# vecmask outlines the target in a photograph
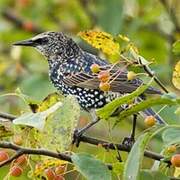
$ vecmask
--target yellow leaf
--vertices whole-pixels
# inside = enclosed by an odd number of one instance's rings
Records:
[[[175,65],[175,69],[174,69],[172,81],[174,85],[177,89],[180,89],[180,61]]]
[[[86,41],[91,45],[96,48],[102,50],[103,53],[107,55],[114,55],[112,56],[119,54],[120,48],[118,43],[114,40],[113,36],[105,32],[97,31],[89,30],[91,31],[85,31],[81,32],[78,34],[80,37]]]
[[[41,112],[46,110],[56,103],[63,98],[62,95],[61,95],[57,93],[51,93],[53,94],[49,94],[38,106],[37,112]]]
[[[119,34],[118,37],[124,41],[129,42],[130,42],[130,40],[127,36]]]
[[[176,178],[180,176],[180,168],[179,167],[175,167],[174,176],[175,178],[176,176]]]

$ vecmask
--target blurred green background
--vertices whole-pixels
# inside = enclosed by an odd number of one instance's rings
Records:
[[[172,74],[174,66],[179,57],[172,53],[172,45],[176,40],[180,38],[180,5],[179,0],[97,0],[6,0],[0,0],[0,95],[14,92],[18,87],[24,93],[35,99],[41,100],[46,97],[49,93],[57,91],[50,82],[48,76],[48,64],[40,54],[33,49],[29,48],[14,48],[11,43],[31,37],[40,32],[47,31],[62,31],[71,36],[85,49],[92,52],[97,53],[77,37],[77,33],[80,31],[97,28],[103,31],[116,35],[120,33],[129,37],[140,50],[140,54],[150,61],[154,61],[152,68],[160,79],[170,91],[180,94],[176,88],[172,84]],[[108,123],[103,121],[95,128],[89,132],[94,136],[110,140],[112,137],[116,142],[120,142],[122,138],[130,133],[131,120],[121,122],[112,132],[111,138],[108,131]],[[18,98],[11,96],[0,98],[0,111],[18,114],[26,109]],[[169,123],[180,123],[180,117],[177,117],[174,113],[175,108],[168,107],[160,113]],[[94,148],[90,146],[82,144],[78,150],[94,152]],[[161,147],[153,140],[151,148],[159,151]],[[98,150],[96,155],[106,157],[106,151]],[[143,121],[139,121],[138,128],[139,132],[144,129]],[[88,120],[85,118],[81,118],[81,126]],[[146,166],[150,165],[152,161],[147,161]]]

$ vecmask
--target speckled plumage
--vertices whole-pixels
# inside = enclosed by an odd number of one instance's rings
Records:
[[[20,45],[33,46],[39,51],[47,58],[49,66],[49,75],[52,82],[57,89],[61,91],[65,94],[70,94],[76,96],[81,107],[88,110],[92,109],[96,109],[102,107],[109,102],[118,97],[126,93],[131,93],[140,86],[143,82],[139,79],[135,79],[131,81],[127,81],[127,71],[119,69],[119,67],[115,66],[111,69],[112,65],[98,57],[82,50],[73,40],[65,35],[61,32],[46,32],[41,34],[40,34],[29,40],[21,41],[15,45]],[[90,69],[91,65],[95,63],[99,65],[102,70],[108,70],[111,68],[110,74],[112,79],[118,74],[116,78],[111,84],[111,88],[109,92],[104,92],[99,89],[99,81],[97,77],[97,74],[93,74]],[[158,94],[161,92],[153,88],[154,87],[149,87],[146,91],[146,93],[154,94]]]

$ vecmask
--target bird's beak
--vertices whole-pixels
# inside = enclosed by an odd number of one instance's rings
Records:
[[[18,46],[34,46],[35,44],[33,40],[31,39],[27,39],[29,40],[25,40],[13,43],[13,45]]]

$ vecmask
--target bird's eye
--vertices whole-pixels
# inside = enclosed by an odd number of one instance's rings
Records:
[[[35,43],[39,45],[45,44],[49,41],[48,40],[47,38],[39,38],[33,41],[35,42]]]

